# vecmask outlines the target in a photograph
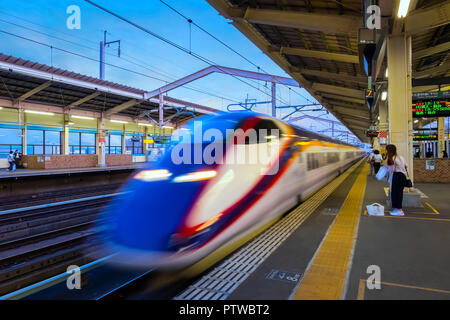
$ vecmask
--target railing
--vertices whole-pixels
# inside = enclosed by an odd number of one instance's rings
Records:
[[[35,145],[27,145],[27,154],[30,155],[39,155],[43,154],[48,155],[57,155],[61,153],[60,151],[61,149],[61,145],[37,145],[33,144]]]
[[[22,152],[22,145],[10,144],[0,144],[0,156],[4,155],[8,155],[11,151],[19,150],[17,151]]]

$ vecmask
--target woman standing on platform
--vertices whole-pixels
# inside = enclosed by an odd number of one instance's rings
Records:
[[[407,167],[405,159],[401,156],[397,155],[396,146],[391,144],[386,146],[387,156],[387,165],[389,169],[390,176],[389,176],[391,196],[391,204],[393,209],[389,214],[396,216],[403,216],[404,212],[402,209],[403,194],[403,190],[406,185],[407,179]]]

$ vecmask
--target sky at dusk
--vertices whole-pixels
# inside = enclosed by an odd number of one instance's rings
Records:
[[[82,0],[9,0],[0,2],[0,52],[6,54],[99,78],[99,43],[103,38],[103,32],[107,30],[107,41],[121,40],[121,58],[117,57],[117,45],[111,45],[106,52],[106,72],[105,80],[114,82],[150,91],[170,82],[209,66],[208,64],[130,25]],[[236,54],[194,26],[190,27],[187,21],[158,0],[121,1],[113,0],[95,0],[94,2],[203,57],[218,65],[256,71],[258,66],[267,73],[288,77],[289,76],[204,0],[164,0],[171,6],[246,57],[251,63]],[[225,110],[227,105],[244,101],[247,97],[259,101],[270,101],[271,84],[249,79],[239,80],[228,75],[214,74],[188,85],[171,91],[168,95],[219,109]],[[294,105],[305,104],[315,101],[304,89],[288,87],[277,85],[277,105]],[[78,5],[81,10],[81,29],[67,29],[66,21],[70,15],[66,11],[70,5]],[[312,130],[319,131],[328,128],[329,124],[303,120],[300,124]],[[270,113],[270,103],[258,106],[254,111]],[[330,119],[335,119],[321,111],[309,114]],[[39,42],[40,44],[1,32],[7,32]],[[286,110],[276,116],[282,116],[290,112]],[[64,52],[58,49],[62,49],[73,53]]]

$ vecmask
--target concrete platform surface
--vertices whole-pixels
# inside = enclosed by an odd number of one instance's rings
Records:
[[[348,261],[346,274],[341,299],[363,299],[367,300],[388,299],[450,299],[450,278],[447,273],[450,268],[450,257],[448,246],[450,240],[450,184],[419,184],[415,186],[421,195],[422,208],[405,208],[406,215],[402,217],[394,217],[389,215],[390,208],[386,208],[386,193],[387,183],[378,181],[373,176],[368,176],[361,207],[351,207],[360,218],[353,236],[354,242],[351,254],[341,259]],[[364,171],[362,164],[358,169],[351,173],[335,191],[269,256],[226,298],[232,300],[246,299],[259,300],[276,300],[297,299],[302,297],[300,288],[305,287],[306,275],[314,268],[325,268],[317,260],[321,250],[328,254],[333,254],[326,242],[346,241],[341,235],[342,224],[338,226],[337,234],[332,235],[332,228],[346,204],[354,202],[350,195],[350,191]],[[308,281],[309,291],[330,291],[334,280],[327,284],[327,273],[323,272],[324,276],[317,278],[317,286]],[[375,202],[385,205],[385,216],[368,216],[365,207]],[[312,297],[327,297],[328,292],[312,292]],[[337,266],[328,276],[331,280],[342,266]]]
[[[450,268],[450,257],[448,245],[450,241],[450,184],[415,184],[423,194],[421,199],[423,208],[404,208],[406,215],[402,217],[394,217],[389,215],[389,208],[385,208],[385,216],[368,216],[364,210],[366,205],[377,202],[382,204],[386,197],[384,189],[387,185],[376,180],[372,177],[368,177],[362,217],[360,222],[348,285],[346,299],[364,299],[368,300],[387,299],[450,299],[450,278],[447,273]],[[380,281],[379,288],[370,284]],[[375,278],[376,268],[379,272],[380,278]]]
[[[138,169],[142,167],[145,163],[138,163],[133,165],[121,166],[97,167],[82,168],[60,169],[18,169],[15,171],[10,171],[6,169],[0,169],[0,179],[4,178],[19,177],[35,176],[48,175],[53,175],[73,173],[84,173],[105,171],[128,170]]]

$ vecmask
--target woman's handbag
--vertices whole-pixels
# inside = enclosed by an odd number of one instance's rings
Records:
[[[406,165],[405,167],[407,174],[406,180],[405,183],[405,187],[408,188],[412,188],[413,186],[411,179],[410,180],[409,175]]]
[[[407,188],[412,188],[413,186],[412,181],[410,179],[406,179],[405,186]]]

